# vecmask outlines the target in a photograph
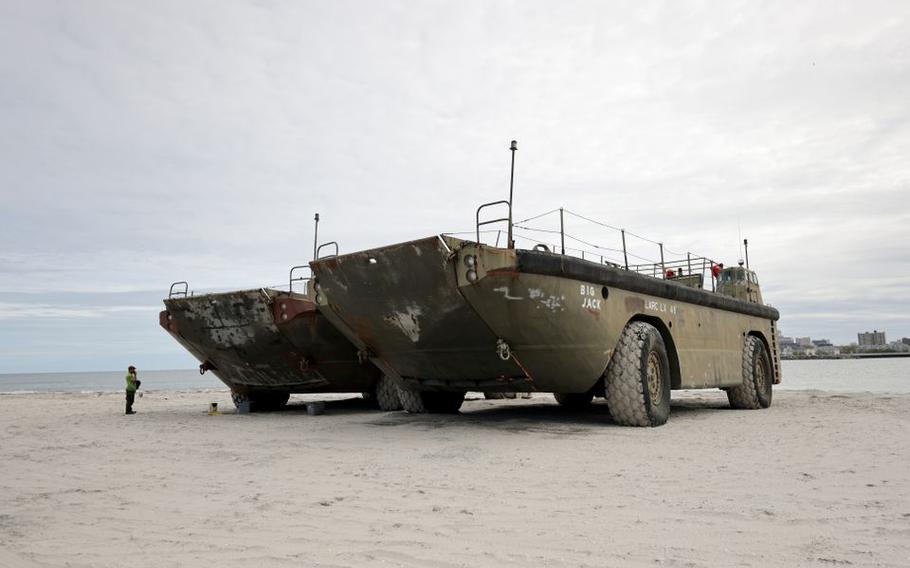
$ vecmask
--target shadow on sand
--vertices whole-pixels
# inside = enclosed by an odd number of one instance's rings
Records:
[[[365,423],[376,426],[415,426],[428,429],[447,428],[455,426],[488,427],[499,430],[520,431],[537,430],[557,433],[582,432],[594,427],[615,426],[604,400],[598,399],[588,408],[578,410],[561,407],[551,398],[538,397],[528,400],[513,400],[487,401],[475,396],[468,396],[459,414],[409,414],[403,411],[389,412],[378,411],[371,403],[357,396],[351,398],[325,401],[325,415],[355,415],[367,413],[375,418]],[[730,410],[725,397],[719,392],[707,392],[696,394],[688,393],[673,399],[671,403],[671,419],[687,416],[695,416]],[[307,401],[293,400],[284,409],[273,412],[288,415],[307,415]]]

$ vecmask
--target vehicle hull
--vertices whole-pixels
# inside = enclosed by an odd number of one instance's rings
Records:
[[[742,383],[742,358],[746,335],[757,335],[768,345],[775,367],[775,383],[780,379],[775,323],[779,316],[774,308],[744,302],[673,282],[549,252],[500,249],[471,243],[461,246],[451,261],[453,266],[464,267],[466,255],[474,256],[477,276],[472,283],[463,269],[456,271],[460,292],[498,338],[504,340],[540,391],[582,393],[595,386],[604,373],[624,327],[632,320],[648,321],[662,332],[672,360],[672,388],[702,388],[735,386]]]
[[[164,329],[201,362],[201,369],[210,370],[231,389],[241,393],[260,392],[304,393],[309,392],[367,392],[379,378],[379,371],[368,363],[358,361],[355,348],[319,312],[315,304],[304,295],[269,289],[259,289],[165,299],[166,310],[161,312],[159,322]]]
[[[453,248],[463,241],[435,236],[414,241],[311,262],[320,310],[356,345],[365,351],[375,364],[410,388],[425,390],[460,390],[519,391],[534,390],[526,374],[514,360],[505,360],[496,353],[496,337],[459,293],[451,260]]]

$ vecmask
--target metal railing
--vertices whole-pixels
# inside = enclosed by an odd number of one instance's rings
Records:
[[[671,251],[662,243],[586,217],[563,208],[558,208],[514,223],[514,227],[522,232],[514,231],[515,239],[522,241],[522,247],[540,251],[540,245],[546,246],[550,250],[617,268],[625,269],[650,277],[674,280],[689,286],[704,288],[706,281],[710,281],[711,291],[716,290],[712,270],[717,263],[709,257]],[[617,242],[615,246],[603,246],[567,233],[565,216],[570,216],[600,226],[614,233]],[[528,225],[529,222],[559,213],[558,227],[554,229]],[[480,207],[477,216],[477,239],[479,243]],[[566,240],[577,242],[578,247],[566,246]],[[482,207],[508,202],[493,202]],[[498,219],[483,224],[504,221]]]
[[[705,281],[710,280],[712,285],[712,292],[714,288],[714,282],[711,271],[717,263],[709,258],[701,256],[693,256],[688,252],[685,259],[665,260],[659,263],[629,265],[628,270],[648,276],[690,283],[696,281],[703,287]]]
[[[189,296],[188,286],[188,282],[184,281],[178,281],[171,284],[169,291],[168,298],[178,297],[181,296],[185,298]],[[183,290],[181,291],[179,290],[175,291],[175,287],[180,286],[178,285],[183,285]]]
[[[482,204],[477,208],[475,216],[475,224],[476,242],[480,243],[480,227],[487,225],[504,222],[508,224],[508,232],[507,247],[510,248],[514,247],[514,242],[512,236],[511,211],[511,205],[509,201],[505,200],[501,200]],[[506,205],[508,210],[508,217],[494,219],[481,222],[480,217],[481,211],[486,208],[495,206],[498,205]]]
[[[289,292],[293,292],[293,282],[307,281],[312,279],[312,273],[311,268],[307,265],[299,265],[291,268],[289,272],[289,287],[288,285]],[[294,272],[300,269],[305,269],[310,270],[310,276],[301,276],[294,279]]]
[[[315,259],[332,257],[339,255],[339,244],[335,241],[331,241],[318,246],[315,252]],[[326,257],[321,257],[320,253],[322,249],[330,246],[334,246],[335,250],[334,254],[327,255]]]

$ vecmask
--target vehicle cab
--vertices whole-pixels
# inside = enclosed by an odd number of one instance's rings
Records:
[[[745,301],[758,304],[763,304],[759,283],[756,273],[742,266],[742,261],[738,266],[721,269],[718,275],[716,289],[717,293]]]

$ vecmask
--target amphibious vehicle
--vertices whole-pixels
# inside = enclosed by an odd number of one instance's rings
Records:
[[[596,396],[605,397],[615,423],[650,427],[665,423],[669,415],[671,389],[722,388],[735,408],[763,408],[771,404],[771,384],[781,381],[777,335],[778,310],[762,304],[757,278],[748,267],[725,268],[703,257],[633,266],[587,260],[555,252],[543,244],[526,251],[513,246],[510,210],[507,248],[481,244],[479,208],[476,241],[438,236],[315,261],[311,265],[318,308],[353,344],[401,386],[401,403],[410,412],[454,412],[461,406],[466,390],[552,392],[563,406],[584,406]],[[703,289],[707,271],[713,290]]]

